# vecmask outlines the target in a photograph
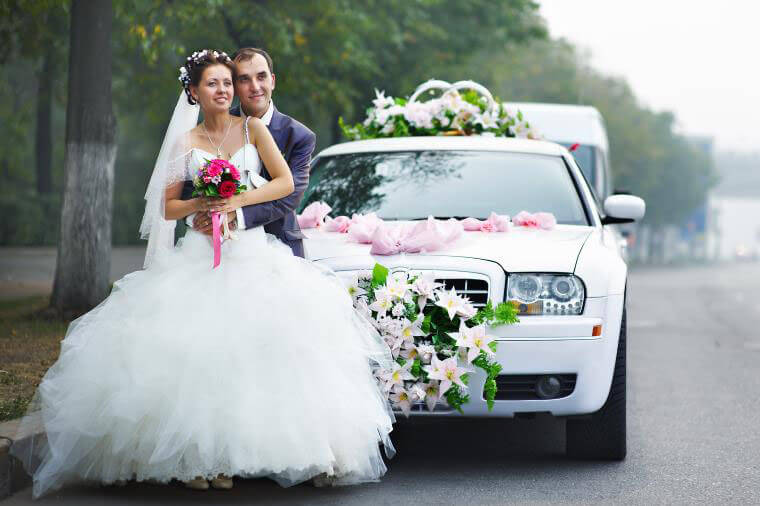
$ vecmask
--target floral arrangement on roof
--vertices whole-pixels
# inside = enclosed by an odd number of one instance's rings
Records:
[[[382,92],[375,89],[376,97],[372,102],[373,106],[367,109],[367,117],[363,122],[348,126],[340,117],[339,122],[344,135],[352,140],[398,137],[450,135],[482,135],[536,139],[541,138],[519,111],[510,114],[505,103],[498,102],[485,87],[472,81],[461,81],[451,84],[444,81],[431,80],[418,87],[409,99],[387,96]],[[440,96],[423,102],[416,101],[424,93],[436,90],[443,92]]]

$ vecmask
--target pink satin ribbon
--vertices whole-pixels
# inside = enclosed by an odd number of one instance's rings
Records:
[[[457,241],[463,233],[463,227],[461,223],[454,219],[443,221],[431,217],[412,226],[407,225],[390,227],[385,225],[379,225],[372,236],[370,254],[383,255],[394,255],[400,253],[421,253],[441,250]]]
[[[220,264],[221,256],[221,241],[220,218],[220,212],[212,212],[212,237],[214,256],[213,264],[213,268],[217,268]]]
[[[488,233],[493,232],[507,232],[509,229],[509,216],[501,215],[492,212],[487,220],[482,221],[475,218],[465,218],[462,222],[465,231],[479,231]]]

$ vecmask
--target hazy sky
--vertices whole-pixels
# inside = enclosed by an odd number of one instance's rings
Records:
[[[719,2],[703,0],[540,0],[542,14],[547,20],[552,37],[563,37],[592,52],[592,66],[606,73],[625,77],[643,104],[656,110],[668,109],[675,112],[679,122],[679,128],[683,133],[714,136],[718,148],[748,151],[760,151],[760,0],[723,0]]]

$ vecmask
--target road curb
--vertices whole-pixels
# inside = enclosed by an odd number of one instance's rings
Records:
[[[21,419],[17,419],[6,422],[0,423],[0,500],[4,499],[11,495],[28,486],[32,483],[31,477],[27,474],[20,461],[10,454],[11,447],[17,443],[26,441],[28,437],[33,438],[42,434],[30,434],[28,435],[18,434],[18,429]],[[14,441],[14,437],[19,439]]]

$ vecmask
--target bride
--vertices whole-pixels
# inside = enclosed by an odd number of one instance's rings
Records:
[[[192,229],[173,247],[174,221],[198,212],[233,213],[240,206],[282,198],[293,190],[292,174],[265,125],[257,118],[235,118],[228,113],[233,95],[234,65],[224,53],[204,51],[191,58],[181,78],[188,94],[180,96],[146,194],[147,206],[141,229],[149,238],[145,270],[130,273],[115,283],[111,294],[102,304],[70,324],[58,360],[45,375],[23,424],[38,416],[46,437],[13,450],[33,476],[35,498],[75,480],[111,484],[133,479],[166,482],[176,478],[197,489],[232,487],[231,476],[270,477],[285,487],[314,478],[317,484],[350,484],[378,480],[386,471],[378,443],[391,455],[392,413],[372,373],[372,365],[389,366],[392,359],[389,350],[371,326],[353,309],[351,298],[334,273],[293,255],[291,250],[258,227],[237,232],[237,239],[222,243],[220,266],[212,269],[213,252],[210,237]],[[227,199],[180,199],[182,185],[207,160],[219,155],[252,176],[260,172],[262,159],[273,179],[267,184]],[[205,121],[196,127],[198,102]]]

